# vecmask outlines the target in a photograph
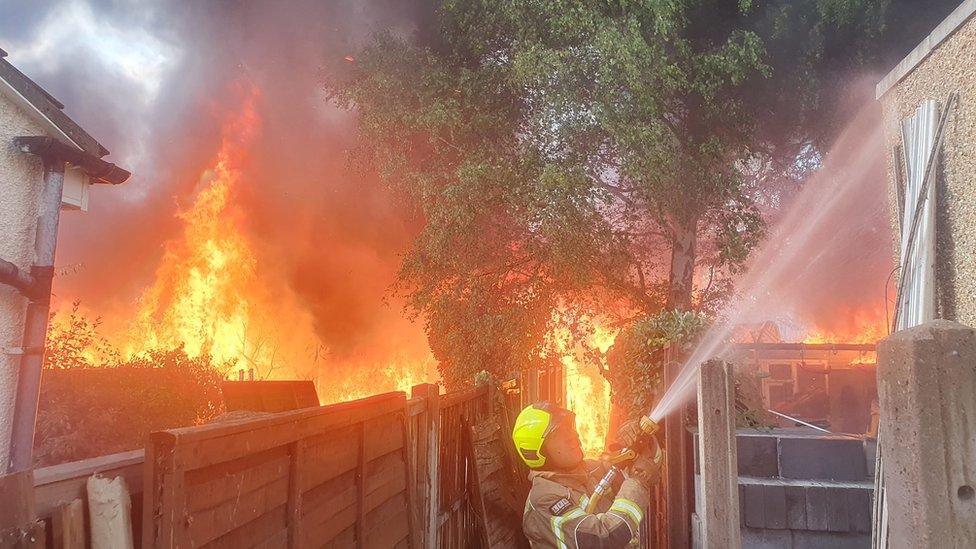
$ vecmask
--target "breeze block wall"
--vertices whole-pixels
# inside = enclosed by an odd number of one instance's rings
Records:
[[[940,317],[951,319],[970,325],[976,324],[976,15],[976,3],[970,0],[962,4],[904,63],[910,62],[917,53],[925,57],[890,88],[883,89],[884,81],[878,89],[882,109],[889,169],[889,198],[893,215],[897,215],[892,148],[901,144],[900,122],[912,114],[923,100],[935,99],[943,106],[950,92],[958,91],[959,98],[947,122],[941,157],[937,233],[938,313]],[[892,219],[897,231],[899,221]]]
[[[23,269],[29,269],[34,260],[34,240],[38,201],[43,185],[43,165],[39,158],[22,153],[13,145],[16,136],[45,135],[43,128],[4,95],[0,92],[0,258],[13,263]],[[21,346],[25,311],[27,302],[15,289],[0,284],[0,464],[4,469],[9,460],[9,447],[17,380],[18,357],[6,353],[7,349]]]

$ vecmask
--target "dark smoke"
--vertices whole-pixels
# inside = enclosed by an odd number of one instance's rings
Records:
[[[277,2],[167,2],[55,1],[45,2],[0,0],[0,46],[10,54],[8,59],[64,103],[68,114],[113,152],[109,158],[135,173],[123,188],[93,188],[89,213],[63,215],[57,262],[61,267],[55,290],[57,300],[79,299],[94,312],[131,310],[142,289],[151,281],[165,241],[179,234],[178,206],[191,202],[197,178],[218,147],[221,112],[234,108],[232,86],[245,81],[261,89],[262,132],[241,198],[261,269],[282,275],[314,316],[323,343],[337,353],[354,354],[380,338],[387,326],[403,324],[399,308],[382,302],[412,230],[408,219],[374,181],[347,168],[347,150],[355,144],[354,118],[329,106],[320,92],[323,76],[342,68],[345,56],[355,52],[376,31],[412,32],[427,9],[413,2],[393,0],[361,0]],[[120,62],[115,48],[148,51],[138,60],[159,61],[157,93],[149,93],[144,75]],[[91,28],[91,33],[73,33],[79,19]]]

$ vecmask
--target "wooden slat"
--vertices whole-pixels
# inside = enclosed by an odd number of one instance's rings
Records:
[[[365,534],[364,547],[390,547],[408,536],[409,532],[408,511],[405,493],[398,493],[381,504],[370,514],[374,515],[368,521],[370,527]]]
[[[186,494],[188,511],[192,513],[200,512],[238,498],[242,494],[251,492],[261,487],[284,478],[288,475],[290,459],[285,452],[276,451],[272,453],[265,452],[260,455],[261,461],[254,462],[252,466],[239,471],[235,474],[214,475],[213,481],[190,485],[189,478],[191,473],[187,473],[188,484]],[[197,470],[192,472],[198,479]]]
[[[358,436],[358,428],[352,427],[332,432],[335,436],[319,444],[306,446],[306,464],[302,481],[304,492],[328,480],[355,469],[359,452],[357,444],[352,443]],[[343,443],[337,444],[337,440]]]
[[[26,529],[35,521],[34,483],[32,471],[28,470],[0,476],[0,530],[9,528]]]
[[[260,543],[267,539],[274,539],[282,533],[287,537],[287,506],[282,505],[265,513],[253,521],[249,522],[222,536],[202,546],[211,549],[237,549],[243,547],[248,547],[256,543]]]
[[[361,424],[361,431],[359,441],[359,454],[357,464],[356,483],[357,487],[356,518],[356,545],[361,549],[365,546],[365,507],[366,499],[367,449],[368,445],[367,440],[368,437],[366,428],[367,422]]]
[[[54,549],[84,549],[86,545],[84,509],[84,505],[82,499],[76,499],[71,502],[58,507],[54,513],[51,520],[52,540]]]
[[[333,537],[328,541],[324,543],[320,542],[310,543],[303,547],[322,547],[328,549],[335,548],[342,549],[346,549],[355,545],[355,527],[352,526],[347,528]]]
[[[360,406],[324,412],[328,407],[315,410],[311,415],[305,411],[290,412],[273,415],[271,420],[260,419],[252,420],[251,429],[226,435],[203,438],[194,437],[191,441],[183,442],[179,435],[175,438],[181,442],[176,447],[176,463],[179,468],[192,469],[244,456],[250,453],[288,444],[297,440],[327,431],[354,424],[403,409],[405,400],[403,393],[394,393],[392,397],[381,400],[368,407]],[[280,422],[273,416],[295,416],[289,421]]]
[[[320,546],[334,539],[348,529],[354,532],[357,513],[357,509],[355,503],[330,515],[326,520],[318,522],[314,524],[304,523],[302,531],[303,539],[302,546]]]
[[[409,398],[406,404],[408,417],[414,417],[424,413],[426,408],[425,399],[421,398]]]
[[[143,476],[145,451],[143,449],[109,455],[36,469],[34,473],[34,488],[37,518],[50,518],[60,505],[86,496],[85,485],[87,478],[96,473],[108,478],[123,477],[131,494],[135,500],[143,491]]]
[[[295,549],[300,545],[301,537],[301,522],[303,498],[302,493],[304,466],[304,441],[297,441],[291,445],[290,452],[289,482],[287,503],[288,511],[288,531],[286,539],[289,549]]]
[[[191,516],[188,529],[190,538],[194,545],[204,544],[256,519],[269,511],[287,503],[288,485],[288,477],[283,477],[250,492],[242,494],[237,498],[225,502],[215,507],[195,513]]]
[[[170,434],[182,443],[186,443],[251,432],[264,427],[286,426],[297,421],[318,419],[324,416],[338,418],[330,428],[344,425],[343,419],[347,417],[347,412],[351,412],[361,420],[385,414],[403,408],[405,404],[405,394],[400,392],[391,392],[360,399],[317,408],[312,408],[274,414],[258,418],[250,418],[198,426],[180,428],[163,431]]]
[[[404,443],[404,435],[400,418],[392,414],[388,416],[365,422],[366,434],[364,456],[367,461],[402,448]]]
[[[487,395],[488,390],[487,385],[481,385],[476,387],[468,389],[445,394],[440,396],[440,405],[441,409],[449,408],[476,400]]]
[[[326,482],[303,494],[304,507],[303,512],[303,526],[313,525],[328,520],[329,516],[355,504],[357,495],[356,476],[354,471],[350,471]]]

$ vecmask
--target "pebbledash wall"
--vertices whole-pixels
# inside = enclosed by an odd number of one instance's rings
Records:
[[[34,238],[39,197],[43,186],[43,163],[39,157],[25,154],[15,147],[14,138],[18,136],[47,134],[43,127],[4,94],[0,94],[0,257],[15,264],[21,269],[29,269],[34,260]],[[27,300],[10,286],[0,285],[0,473],[6,469],[17,381],[18,359],[7,351],[11,348],[21,346]]]
[[[976,0],[966,0],[951,14],[877,86],[876,95],[882,106],[889,173],[889,197],[893,212],[897,212],[893,148],[901,143],[900,125],[902,120],[913,114],[922,101],[930,99],[937,100],[942,108],[950,92],[957,91],[960,97],[947,121],[938,180],[936,261],[937,289],[937,316],[976,326]]]

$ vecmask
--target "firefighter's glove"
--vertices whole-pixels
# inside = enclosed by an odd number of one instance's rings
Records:
[[[616,448],[611,448],[613,449],[632,448],[637,441],[643,434],[638,420],[627,420],[618,430],[616,440]]]
[[[656,440],[652,437],[649,443],[640,450],[637,457],[628,469],[629,476],[636,479],[648,488],[658,483],[660,479],[663,460],[663,453]]]

